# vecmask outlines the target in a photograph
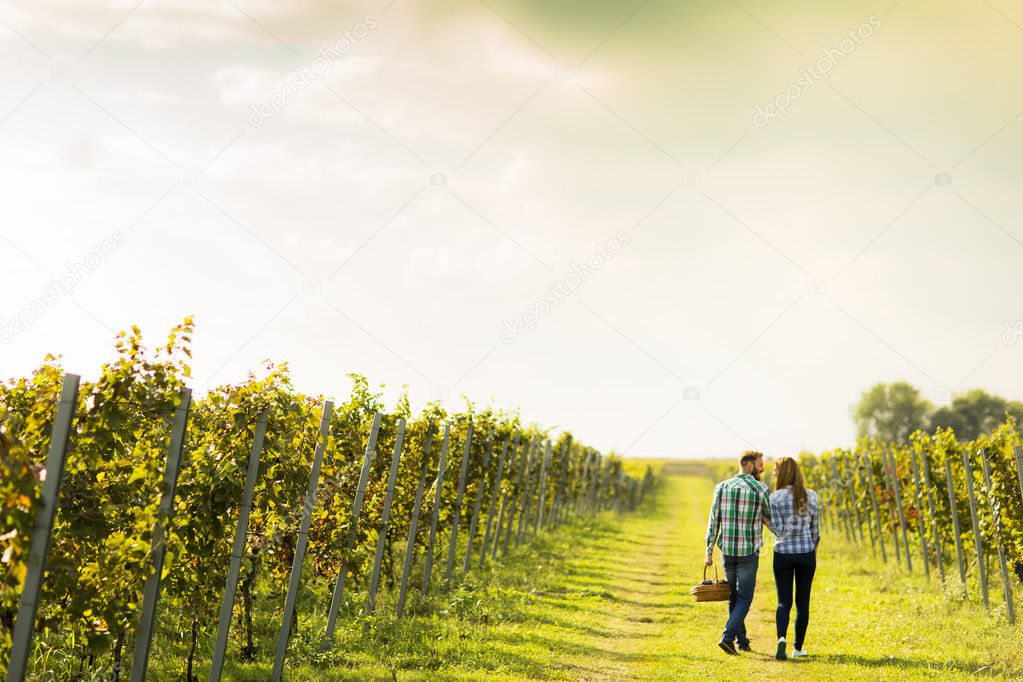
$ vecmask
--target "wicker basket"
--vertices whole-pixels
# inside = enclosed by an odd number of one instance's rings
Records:
[[[707,568],[705,565],[703,575],[704,579],[701,583],[691,588],[690,592],[696,602],[726,601],[730,599],[731,589],[727,581],[718,579],[717,569],[715,564],[714,569],[714,580],[708,580],[706,576]]]

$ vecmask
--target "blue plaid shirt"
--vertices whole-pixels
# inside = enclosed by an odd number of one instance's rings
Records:
[[[813,490],[807,490],[807,513],[803,515],[796,514],[791,485],[770,494],[771,515],[768,527],[776,536],[774,551],[781,554],[797,554],[811,552],[815,550],[820,541],[819,528],[819,507],[817,495]]]

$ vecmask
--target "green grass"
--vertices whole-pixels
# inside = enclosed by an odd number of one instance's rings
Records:
[[[321,616],[306,616],[289,657],[287,680],[431,680],[510,679],[626,680],[787,679],[868,680],[957,679],[973,676],[997,679],[1023,677],[1020,625],[1009,626],[996,607],[989,613],[953,589],[943,590],[936,576],[929,581],[871,557],[869,548],[851,546],[837,533],[826,533],[819,553],[810,626],[805,647],[813,656],[802,661],[774,661],[774,608],[776,604],[769,549],[762,552],[757,594],[747,624],[754,652],[727,658],[717,647],[727,610],[724,603],[693,603],[687,591],[701,579],[704,529],[713,484],[706,477],[665,476],[655,501],[633,514],[609,514],[569,525],[480,575],[470,574],[451,591],[417,602],[418,615],[400,622],[386,614],[371,619],[346,617],[332,654],[313,654]],[[259,664],[228,663],[225,680],[268,680],[272,654]],[[165,652],[157,661],[155,680],[176,679]],[[379,602],[380,614],[392,613],[386,597]],[[993,608],[1002,593],[992,590]]]

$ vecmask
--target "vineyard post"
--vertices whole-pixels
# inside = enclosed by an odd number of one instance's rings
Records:
[[[166,551],[165,539],[173,510],[173,506],[184,444],[191,401],[191,389],[182,389],[175,410],[163,483],[163,492],[160,500],[158,521],[154,524],[151,546],[152,565],[153,571],[147,578],[144,587],[140,622],[136,637],[134,657],[131,673],[131,682],[141,682],[145,680],[153,633]]]
[[[509,511],[508,525],[502,551],[502,557],[507,553],[510,543],[510,539],[515,527],[516,511],[517,507],[521,510],[523,504],[524,484],[528,469],[531,464],[532,457],[536,446],[538,436],[534,435],[530,442],[528,449],[524,446],[521,460],[520,461],[514,500],[512,502]],[[519,516],[519,525],[521,525],[521,516]],[[516,548],[519,542],[516,538]]]
[[[560,452],[552,449],[548,455],[548,461],[544,491],[550,490],[550,500],[549,509],[546,503],[547,497],[545,492],[545,506],[542,511],[541,518],[541,528],[548,530],[552,529],[561,489],[567,473],[567,463],[564,463],[564,446]],[[548,446],[553,448],[553,444]]]
[[[923,504],[923,495],[921,487],[921,481],[919,473],[919,468],[915,454],[911,449],[910,455],[917,505],[917,515],[918,527],[921,543],[922,560],[924,565],[925,575],[928,580],[930,579],[929,556],[925,530],[925,520]]]
[[[933,540],[939,572],[939,576],[942,583],[944,583],[945,577],[943,557],[943,550],[940,538],[933,491],[933,486],[930,479],[930,467],[926,451],[921,452],[922,478],[923,484],[927,494],[928,503],[928,507],[931,519],[931,525]]]
[[[378,411],[373,418],[365,452],[363,464],[353,504],[345,553],[333,591],[328,613],[328,617],[324,639],[322,646],[324,651],[328,650],[332,644],[337,616],[341,603],[351,556],[354,550],[359,519],[372,463],[375,456],[375,449],[382,420],[382,416]]]
[[[606,464],[607,475],[603,495],[604,500],[603,509],[609,511],[613,509],[615,501],[616,483],[616,478],[613,472],[613,465],[609,458]]]
[[[891,466],[891,473],[894,491],[903,543],[903,547],[908,571],[912,573],[912,564],[904,511],[901,495],[901,491],[894,452],[892,449],[888,449],[888,454]]]
[[[304,556],[308,541],[308,535],[324,450],[328,439],[333,406],[332,401],[325,401],[323,408],[319,431],[319,438],[314,453],[308,488],[304,502],[304,508],[299,530],[282,620],[276,648],[275,660],[272,675],[272,682],[279,682],[282,676],[293,616],[297,599]],[[141,677],[137,682],[142,682]]]
[[[975,543],[982,596],[985,608],[989,608],[989,603],[987,573],[984,558],[984,549],[981,534],[974,490],[972,471],[970,466],[968,449],[963,448],[963,457],[971,515]]]
[[[498,516],[498,521],[491,553],[491,559],[496,561],[499,546],[502,546],[502,538],[506,530],[506,525],[510,512],[509,506],[512,493],[510,485],[508,490],[502,494],[500,509]],[[511,449],[510,461],[506,464],[509,472],[509,484],[514,478],[514,470],[517,459],[525,449],[525,443],[521,450],[519,447],[519,437],[517,434],[515,441]]]
[[[551,524],[555,527],[560,527],[568,505],[571,498],[576,474],[576,462],[572,457],[572,449],[567,440],[563,447],[562,459],[563,463],[564,480],[561,485],[559,499],[556,511],[553,516]]]
[[[577,492],[577,497],[575,505],[575,512],[576,516],[582,515],[586,512],[589,501],[590,482],[593,477],[593,458],[588,448],[580,446],[579,456],[581,459],[583,468]]]
[[[601,455],[596,451],[591,448],[586,448],[589,458],[589,474],[585,496],[585,508],[591,513],[595,511],[594,506],[596,502],[597,492],[601,470]]]
[[[847,542],[852,542],[849,524],[846,515],[846,508],[843,503],[843,499],[838,479],[838,473],[835,464],[834,457],[829,458],[830,474],[825,470],[824,474],[829,494],[829,499],[838,523],[841,527],[845,534]]]
[[[583,511],[588,514],[593,513],[596,499],[596,490],[600,473],[599,460],[599,455],[589,448],[585,449],[588,459],[588,477],[586,481],[586,485],[583,502]]]
[[[847,472],[852,482],[859,480],[862,486],[866,487],[867,483],[863,480],[862,469],[854,450],[846,462]],[[871,517],[871,507],[868,505],[864,513],[872,550],[872,556],[876,557],[876,544]],[[862,537],[862,525],[861,527],[861,539]]]
[[[598,510],[599,493],[603,471],[601,465],[602,456],[598,453],[594,453],[595,460],[594,465],[594,476],[591,495],[590,493],[591,500],[589,506],[590,513],[596,513]]]
[[[581,448],[583,457],[586,462],[586,467],[583,473],[582,485],[579,489],[579,513],[584,513],[589,510],[590,490],[593,486],[593,481],[596,477],[596,454],[588,448]]]
[[[869,459],[864,452],[861,460],[861,464],[870,496],[873,513],[876,520],[878,533],[878,544],[880,545],[883,562],[887,563],[887,554],[884,537],[882,521],[879,506],[877,501],[875,485]]]
[[[601,486],[599,492],[599,501],[598,510],[604,511],[609,509],[612,497],[613,485],[612,463],[609,459],[605,459],[603,466],[603,471],[601,477]]]
[[[58,505],[71,429],[78,397],[80,376],[72,374],[64,374],[60,396],[51,430],[51,436],[46,465],[46,476],[42,489],[39,509],[34,520],[26,566],[26,574],[12,636],[12,645],[6,677],[7,682],[22,682],[27,672],[39,600],[44,577],[48,552],[52,539],[52,529]]]
[[[541,444],[541,440],[536,440],[534,448],[532,449],[530,458],[527,464],[525,476],[525,493],[521,500],[520,513],[518,520],[518,526],[515,538],[515,547],[518,548],[524,536],[525,531],[528,527],[532,505],[532,498],[534,490],[534,470],[538,470],[537,461],[540,456]]]
[[[845,476],[848,482],[848,490],[849,498],[852,508],[856,526],[859,534],[860,542],[865,541],[860,513],[858,507],[858,498],[855,485],[856,480],[848,459],[853,458],[854,454],[850,453],[849,458],[843,458],[843,467],[845,471]],[[871,537],[872,550],[874,550],[872,532]]]
[[[826,474],[822,480],[824,490],[826,494],[826,506],[829,525],[832,532],[838,532],[840,529],[840,517],[835,507],[833,492],[827,481]]]
[[[887,450],[881,449],[882,471],[886,489],[888,496],[889,515],[892,520],[892,527],[896,556],[896,562],[901,564],[901,556],[898,527],[895,521],[897,517],[895,506],[895,498],[893,478],[893,473],[888,461]]]
[[[608,459],[605,466],[607,474],[606,478],[606,482],[603,495],[604,499],[603,509],[609,511],[613,508],[616,482],[613,472],[613,463]]]
[[[519,536],[517,540],[527,540],[536,515],[537,506],[534,500],[538,500],[542,463],[544,456],[544,442],[542,438],[537,444],[534,456],[527,470],[527,494],[524,504],[524,512],[520,518]]]
[[[841,480],[833,479],[832,484],[836,500],[836,512],[838,515],[845,533],[847,540],[856,543],[856,538],[855,531],[852,526],[851,517],[846,496],[843,487],[843,483]],[[835,474],[837,477],[837,470]]]
[[[826,479],[822,479],[820,489],[822,494],[822,498],[824,502],[825,514],[825,518],[827,522],[827,526],[831,532],[836,532],[836,526],[833,515],[832,498],[830,489],[828,489]]]
[[[605,489],[604,498],[604,508],[610,511],[618,508],[618,486],[619,476],[615,475],[610,459],[608,462],[608,484]]]
[[[818,484],[813,484],[818,493],[820,508],[820,513],[822,521],[822,529],[833,530],[833,528],[830,523],[830,519],[829,515],[830,509],[827,498],[827,492],[823,487]]]
[[[431,459],[433,431],[429,425],[423,448],[424,453],[419,480],[415,494],[414,505],[410,524],[397,606],[397,615],[399,619],[403,616],[407,593],[408,584],[415,552],[415,543],[426,479]]]
[[[540,473],[540,480],[538,490],[537,510],[534,516],[533,529],[533,535],[534,539],[543,523],[547,499],[547,494],[548,480],[547,482],[548,469],[552,452],[550,439],[547,442]]]
[[[946,452],[945,465],[946,477],[949,496],[950,508],[953,524],[955,544],[957,555],[959,573],[962,585],[966,586],[966,576],[965,557],[961,539],[961,532],[954,483],[951,466],[951,461]]]
[[[1017,473],[1021,492],[1021,500],[1023,500],[1023,449],[1018,445],[1014,445],[1014,452],[1017,469]]]
[[[609,458],[604,464],[604,472],[602,475],[602,485],[600,491],[600,498],[601,502],[599,507],[601,511],[609,510],[611,506],[612,495],[614,482],[612,476],[612,463]]]
[[[607,485],[609,477],[609,471],[608,464],[602,455],[598,455],[597,480],[598,482],[595,488],[594,505],[594,512],[598,513],[603,510],[605,498],[604,491]]]
[[[600,508],[602,511],[611,509],[614,482],[612,476],[612,463],[609,459],[605,461],[603,481],[601,489],[601,503]]]
[[[575,497],[573,505],[573,510],[576,514],[580,513],[580,506],[585,493],[588,481],[589,471],[589,458],[588,453],[580,445],[578,449],[577,459],[581,468],[581,473],[578,477],[577,487],[575,491]]]
[[[370,585],[366,603],[366,613],[372,615],[375,611],[375,604],[376,594],[379,587],[380,570],[386,546],[390,515],[406,424],[404,418],[398,418],[396,426],[396,432],[394,448],[381,517],[380,527]]]
[[[560,527],[567,512],[572,496],[573,487],[577,473],[577,463],[572,456],[572,448],[569,442],[566,441],[563,447],[563,453],[562,458],[564,462],[563,470],[565,478],[561,487],[561,494],[557,512],[553,520],[554,527]]]
[[[557,518],[560,511],[560,507],[564,486],[566,485],[569,473],[566,455],[567,445],[567,440],[560,451],[557,455],[557,461],[552,467],[551,476],[554,482],[553,489],[553,495],[550,512],[547,516],[545,530],[550,531],[556,526]]]
[[[478,528],[479,516],[483,498],[486,488],[486,474],[490,465],[490,461],[493,450],[494,429],[492,426],[488,435],[486,449],[477,487],[477,493],[467,539],[467,544],[463,566],[463,572],[468,572],[470,569],[470,564],[473,552],[473,545]]]
[[[622,511],[622,507],[624,500],[624,492],[625,478],[624,471],[620,469],[617,476],[613,478],[612,490],[609,492],[613,495],[611,503],[611,508],[620,513]]]
[[[268,417],[267,409],[263,409],[258,415],[244,483],[243,494],[225,588],[222,598],[215,643],[209,677],[209,682],[217,682],[221,679],[234,605],[234,601],[241,563],[243,559],[248,522],[252,506],[256,481],[258,476],[259,462],[263,446]]]
[[[460,522],[462,501],[464,493],[467,471],[471,453],[471,445],[473,433],[473,425],[471,419],[467,423],[467,430],[463,455],[460,470],[460,475],[453,510],[451,531],[445,571],[445,585],[450,586],[452,576]]]
[[[853,500],[853,491],[851,487],[850,482],[846,480],[840,469],[836,471],[840,493],[843,499],[843,506],[850,531],[854,544],[858,544],[862,539],[862,529],[857,534],[857,527],[854,516],[855,508]]]
[[[841,478],[837,465],[836,457],[832,456],[829,460],[831,466],[832,476],[832,486],[839,499],[839,505],[838,509],[846,535],[847,539],[855,543],[857,542],[856,534],[852,522],[848,499],[845,488],[845,483]]]
[[[507,514],[504,518],[507,524],[504,528],[504,538],[501,544],[501,556],[507,554],[509,545],[511,541],[511,531],[515,526],[515,510],[519,503],[519,496],[521,495],[522,485],[523,468],[526,464],[529,454],[532,450],[536,438],[535,435],[531,441],[522,443],[522,448],[519,452],[519,471],[516,477],[516,483],[514,488],[510,490],[507,496]],[[493,551],[497,550],[496,544]]]
[[[565,517],[578,514],[579,508],[579,501],[581,497],[585,476],[585,458],[581,446],[574,443],[568,447],[570,448],[568,454],[572,471],[566,496],[565,508],[562,516]]]
[[[991,479],[991,469],[986,450],[981,448],[985,485],[985,490],[991,510],[1000,569],[1002,575],[1003,589],[1009,623],[1015,625],[1015,612],[1011,585],[1003,543],[1000,508],[1000,504],[996,501]]]
[[[443,477],[445,472],[450,430],[450,424],[446,423],[443,436],[437,477],[435,481],[435,497],[432,512],[427,554],[426,555],[422,586],[422,591],[425,595],[429,590],[430,580],[434,558],[434,551],[439,515],[442,499]]]
[[[489,544],[494,530],[500,533],[500,528],[494,529],[494,516],[497,509],[497,500],[501,495],[501,483],[511,436],[506,437],[498,462],[498,467],[492,487],[487,518],[487,523],[481,548],[479,560],[479,567],[481,571],[485,564],[485,560]]]

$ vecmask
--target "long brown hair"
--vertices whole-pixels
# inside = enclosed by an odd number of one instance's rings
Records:
[[[782,457],[775,461],[774,471],[775,479],[775,489],[779,490],[789,485],[792,487],[794,506],[798,514],[804,515],[808,512],[807,491],[800,468],[796,460],[790,457]]]

